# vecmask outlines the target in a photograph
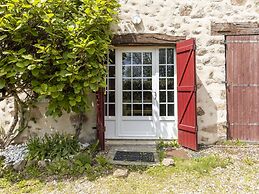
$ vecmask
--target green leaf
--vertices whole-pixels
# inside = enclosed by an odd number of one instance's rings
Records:
[[[0,41],[1,41],[7,37],[7,35],[4,35],[0,36]]]
[[[96,43],[96,40],[91,40],[93,41],[88,42],[86,46],[87,47]]]
[[[7,72],[5,71],[1,71],[0,73],[0,77],[7,74]]]
[[[0,89],[3,89],[5,87],[6,83],[7,82],[3,79],[0,79]]]
[[[25,63],[21,62],[17,62],[16,65],[17,67],[24,68],[25,67]]]
[[[22,55],[23,58],[29,60],[33,60],[33,56],[29,54],[30,55]]]
[[[28,67],[29,70],[32,70],[36,68],[36,65],[34,64],[30,65]]]
[[[58,98],[59,97],[59,93],[58,92],[54,92],[54,94],[53,92],[51,96],[54,98]]]
[[[5,55],[8,55],[12,53],[9,51],[3,51],[4,56]]]
[[[18,53],[19,54],[23,54],[23,53],[27,51],[25,50],[27,49],[23,48],[19,50]]]
[[[95,48],[88,48],[87,51],[90,55],[93,55],[95,52]]]
[[[88,87],[89,85],[89,84],[86,80],[84,83],[84,87]]]
[[[39,82],[35,80],[32,80],[31,83],[34,87],[40,84],[39,83]]]
[[[57,91],[62,91],[65,85],[66,84],[61,84],[57,85]]]
[[[41,84],[41,88],[45,93],[47,91],[48,85],[46,84]]]
[[[22,26],[22,24],[18,25],[15,29],[15,31],[20,29]]]
[[[8,72],[6,75],[7,78],[14,77],[16,75],[16,71],[10,71],[12,72]]]
[[[81,102],[81,96],[77,96],[75,100],[78,102]]]
[[[33,69],[32,71],[32,75],[36,77],[38,77],[40,71],[38,70],[40,69]]]
[[[70,100],[69,103],[71,106],[75,106],[76,105],[76,101],[74,100]]]

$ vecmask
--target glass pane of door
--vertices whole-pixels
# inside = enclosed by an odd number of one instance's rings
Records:
[[[122,55],[122,114],[124,116],[152,116],[152,52],[123,52]]]
[[[160,116],[174,116],[174,78],[175,80],[174,74],[174,70],[175,66],[174,61],[174,49],[172,48],[162,48],[160,49],[159,50],[159,106]]]

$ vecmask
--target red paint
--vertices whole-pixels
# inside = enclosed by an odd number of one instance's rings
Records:
[[[99,90],[96,94],[96,115],[97,133],[97,139],[99,140],[99,144],[102,151],[103,150],[105,149],[105,124],[104,120],[105,116],[104,109],[104,89],[99,89]]]
[[[195,39],[190,39],[188,40],[182,41],[176,44],[177,62],[177,86],[178,108],[178,140],[180,144],[184,147],[189,148],[193,150],[198,150],[197,135],[197,126],[196,103],[196,79],[195,46]]]

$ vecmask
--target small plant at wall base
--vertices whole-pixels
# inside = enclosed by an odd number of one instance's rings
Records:
[[[65,0],[45,1],[33,0],[35,1],[19,0],[1,0],[0,5],[0,84],[1,100],[12,97],[14,100],[14,118],[8,133],[3,140],[6,146],[14,139],[18,132],[26,128],[28,119],[25,115],[36,102],[43,99],[48,99],[49,103],[46,114],[54,117],[61,116],[63,111],[81,113],[86,112],[88,103],[87,94],[97,91],[100,87],[105,87],[105,80],[106,70],[103,64],[111,39],[111,33],[110,26],[116,19],[118,4],[116,0],[100,0],[96,1],[90,0]]]
[[[28,159],[31,160],[35,160],[33,159],[40,160],[48,159],[52,160],[56,158],[62,158],[66,159],[70,157],[68,156],[74,155],[79,152],[80,148],[77,138],[69,135],[67,135],[55,133],[56,134],[51,135],[47,135],[47,134],[42,138],[37,137],[29,139],[27,145],[29,153],[28,154]]]
[[[49,178],[54,175],[59,178],[70,177],[75,177],[85,175],[88,179],[93,180],[98,177],[102,175],[110,173],[112,169],[112,167],[104,156],[98,155],[97,148],[98,142],[90,145],[86,148],[80,150],[80,144],[77,138],[69,135],[61,134],[53,134],[51,135],[46,135],[41,138],[38,137],[32,138],[27,142],[28,154],[26,160],[22,162],[26,165],[18,169],[13,168],[13,166],[4,167],[4,160],[0,159],[0,179],[4,178],[12,182],[15,182],[30,178],[38,178],[42,179]]]
[[[162,140],[158,142],[156,146],[157,148],[157,150],[163,150],[167,148],[179,148],[180,146],[177,140],[168,141],[164,141]]]

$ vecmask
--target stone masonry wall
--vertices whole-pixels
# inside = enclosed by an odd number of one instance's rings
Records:
[[[197,84],[198,88],[197,93],[199,143],[213,143],[221,137],[226,135],[226,94],[224,80],[225,82],[225,55],[224,36],[211,36],[210,26],[212,22],[236,22],[259,21],[259,0],[162,0],[120,0],[121,6],[120,18],[121,20],[119,24],[113,27],[114,32],[119,34],[128,33],[161,33],[178,36],[185,36],[188,38],[196,38],[197,44]],[[23,141],[30,136],[39,135],[41,136],[47,132],[51,133],[56,131],[68,133],[74,133],[77,122],[77,117],[72,114],[65,114],[59,119],[46,118],[44,114],[46,103],[41,103],[38,108],[33,110],[29,127],[19,138],[18,141]],[[83,127],[82,134],[80,135],[81,141],[88,142],[95,138],[96,131],[94,128],[96,125],[95,101],[93,96],[92,107],[86,114],[85,121]],[[5,131],[10,125],[13,117],[13,107],[12,98],[6,101],[0,102],[0,125]],[[142,21],[139,25],[132,24],[132,18],[137,15],[141,17]]]
[[[15,143],[21,143],[26,141],[30,137],[38,136],[41,137],[47,133],[49,134],[57,132],[61,133],[70,134],[75,134],[76,129],[79,123],[77,115],[72,113],[70,114],[64,113],[60,118],[54,119],[50,117],[46,117],[45,115],[47,104],[47,102],[38,103],[37,107],[32,110],[30,114],[30,120],[28,124],[28,129],[24,131],[15,139]],[[84,117],[83,122],[82,130],[79,138],[82,143],[89,143],[96,139],[96,120],[95,95],[91,95],[89,99],[91,105]],[[1,131],[6,133],[13,120],[13,99],[11,98],[4,101],[0,102],[0,121]]]
[[[226,103],[225,78],[225,53],[224,36],[211,36],[211,22],[252,22],[259,21],[259,0],[169,0],[120,0],[121,5],[120,20],[119,24],[113,27],[114,32],[119,34],[128,33],[161,33],[178,36],[186,36],[187,38],[196,38],[197,50],[197,95],[198,131],[199,143],[213,143],[221,138],[226,136]],[[134,25],[131,19],[135,16],[139,16],[142,20],[140,24]]]

